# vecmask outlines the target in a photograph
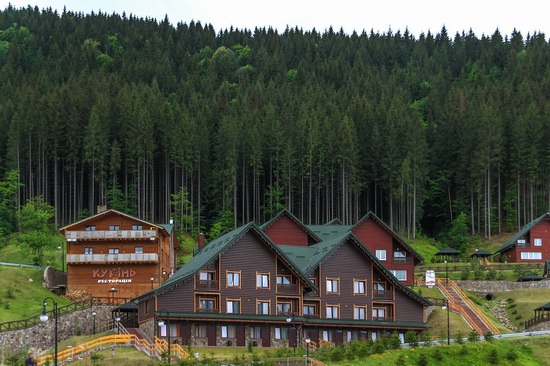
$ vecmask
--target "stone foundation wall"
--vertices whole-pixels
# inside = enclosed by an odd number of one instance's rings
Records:
[[[16,354],[29,351],[39,356],[46,351],[54,348],[55,331],[55,322],[53,316],[47,321],[26,329],[0,333],[0,360],[4,353]],[[107,331],[110,327],[111,321],[111,313],[112,307],[104,307],[102,306],[79,311],[61,316],[58,320],[58,343],[65,339],[81,334],[93,334],[93,317],[92,312],[95,310],[97,314],[95,319],[96,329],[96,333]]]

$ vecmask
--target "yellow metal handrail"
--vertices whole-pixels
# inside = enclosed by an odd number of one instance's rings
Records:
[[[494,334],[500,334],[499,330],[495,327],[491,320],[480,310],[475,305],[463,292],[454,281],[450,280],[450,283],[453,288],[466,302],[469,305],[473,312],[477,314],[480,318],[487,326],[491,331]]]

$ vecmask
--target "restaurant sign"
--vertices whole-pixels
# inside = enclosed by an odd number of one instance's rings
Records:
[[[135,278],[136,272],[131,269],[124,269],[118,268],[116,269],[97,269],[93,270],[93,278],[98,279],[98,283],[131,283],[134,276]]]

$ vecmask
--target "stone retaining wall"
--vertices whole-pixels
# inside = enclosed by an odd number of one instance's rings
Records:
[[[0,361],[5,354],[16,354],[29,351],[34,353],[36,358],[46,351],[54,348],[55,331],[55,322],[52,316],[48,321],[26,329],[7,332],[0,332]],[[109,329],[111,322],[111,312],[114,307],[104,306],[95,307],[83,310],[61,316],[58,320],[58,342],[77,335],[93,334],[93,317],[92,312],[96,310],[96,333],[104,332]]]
[[[456,280],[457,285],[463,290],[474,291],[482,293],[489,293],[502,292],[514,290],[521,290],[535,288],[550,288],[550,280],[534,281],[523,282],[503,281],[470,281]]]

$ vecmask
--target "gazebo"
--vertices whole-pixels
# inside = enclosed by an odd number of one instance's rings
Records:
[[[475,252],[469,256],[475,261],[485,261],[494,254],[485,250],[479,249],[476,248]]]
[[[534,317],[530,319],[525,322],[525,328],[528,328],[539,323],[550,321],[550,303],[541,306],[535,309],[534,308],[535,315]]]
[[[442,249],[438,252],[435,255],[441,263],[442,262],[446,261],[449,262],[458,262],[461,254],[461,252],[455,249],[450,247],[447,247]]]

